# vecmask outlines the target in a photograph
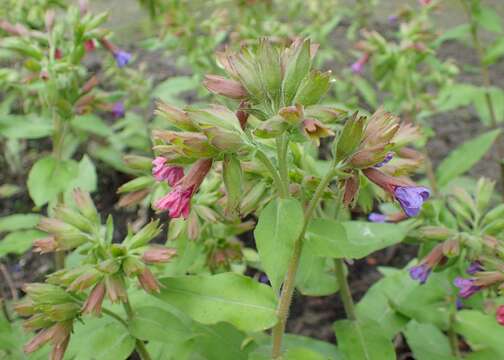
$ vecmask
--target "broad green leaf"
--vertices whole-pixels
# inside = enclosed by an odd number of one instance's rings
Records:
[[[449,29],[442,32],[435,42],[436,46],[438,46],[442,44],[442,43],[446,41],[453,40],[463,41],[470,38],[470,25],[468,24],[463,24]]]
[[[497,323],[494,315],[485,314],[476,310],[463,310],[456,313],[455,330],[463,336],[473,348],[483,349],[486,348],[499,354],[499,358],[504,358],[504,343],[502,340],[504,337],[504,327]]]
[[[399,224],[385,224],[357,221],[350,221],[339,223],[333,220],[325,219],[314,219],[309,225],[307,233],[307,245],[313,249],[316,254],[338,258],[362,258],[373,252],[395,244],[403,240],[407,232],[407,225]],[[342,235],[346,232],[346,236]]]
[[[247,360],[250,350],[250,346],[246,346],[246,335],[231,325],[226,323],[220,323],[212,326],[207,326],[195,324],[193,331],[196,336],[192,339],[193,343],[194,352],[201,356],[202,360]]]
[[[449,85],[442,88],[436,100],[436,107],[440,112],[444,112],[455,109],[460,107],[464,107],[470,105],[475,95],[479,91],[479,87],[469,84],[457,83],[455,84]]]
[[[472,168],[488,151],[491,147],[493,143],[500,134],[500,130],[498,129],[483,134],[471,140],[466,142],[451,152],[450,155],[445,158],[438,167],[436,172],[436,176],[438,180],[438,184],[441,186],[447,185],[452,180]]]
[[[334,265],[333,260],[328,258],[314,255],[310,246],[304,246],[302,252],[299,264],[299,268],[296,277],[296,286],[303,295],[314,296],[323,296],[335,293],[339,288],[337,280],[334,274]]]
[[[71,183],[73,179],[77,176],[78,172],[77,164],[73,160],[57,161],[54,157],[48,156],[38,160],[31,169],[28,176],[27,184],[30,195],[36,206],[41,206],[54,199],[58,196],[59,193],[64,192]]]
[[[344,354],[346,360],[392,360],[396,359],[395,350],[391,340],[385,336],[378,324],[367,322],[363,322],[347,320],[338,320],[334,325],[339,350]]]
[[[37,139],[51,135],[52,131],[52,124],[50,120],[45,119],[32,115],[10,115],[0,118],[0,135],[4,136],[11,139]]]
[[[36,214],[15,214],[7,216],[3,217],[0,217],[0,233],[32,228],[39,222],[40,216]]]
[[[276,298],[271,288],[257,282],[250,278],[234,273],[223,273],[216,275],[187,276],[177,277],[168,277],[160,280],[163,287],[160,293],[155,295],[161,300],[176,307],[197,321],[206,324],[213,324],[224,321],[232,324],[243,331],[258,331],[268,329],[276,324]]]
[[[66,355],[70,359],[78,360],[101,359],[106,359],[123,360],[128,358],[133,351],[135,346],[135,339],[131,336],[123,325],[106,317],[99,318],[84,318],[83,323],[75,322],[74,331]]]
[[[153,91],[152,96],[155,98],[159,98],[164,101],[171,104],[178,105],[182,103],[178,96],[184,92],[193,91],[197,87],[198,83],[197,79],[192,77],[184,76],[180,76],[178,77],[172,77],[157,85]]]
[[[487,6],[480,6],[478,11],[475,13],[475,17],[480,26],[487,30],[491,32],[498,33],[502,33],[502,21],[501,17],[494,7]]]
[[[430,360],[434,359],[439,360],[455,360],[455,357],[451,355],[451,350],[448,338],[436,327],[431,324],[427,324],[419,323],[413,320],[409,322],[404,332],[407,342],[413,353],[416,360]]]
[[[320,354],[309,349],[304,348],[300,347],[297,347],[293,348],[289,348],[282,358],[286,360],[325,360],[325,357]]]
[[[67,190],[72,191],[77,188],[89,192],[94,192],[97,187],[97,178],[96,169],[94,164],[90,158],[86,155],[84,155],[78,164],[78,173],[76,178],[69,184]]]
[[[497,40],[487,48],[485,52],[484,61],[487,65],[490,65],[496,63],[504,54],[504,38],[500,37]]]
[[[43,237],[47,235],[43,232],[36,230],[22,230],[20,231],[12,232],[0,240],[0,257],[4,256],[8,254],[17,254],[19,255],[24,253],[30,249],[34,240],[35,240]]]
[[[490,96],[493,106],[495,116],[497,122],[502,122],[504,119],[504,92],[502,89],[494,87],[489,88],[485,88],[481,87],[478,92],[475,93],[473,99],[473,104],[478,115],[480,119],[485,125],[490,127],[492,124],[492,117],[488,107],[487,96]]]
[[[265,271],[275,291],[278,291],[287,271],[288,265],[294,249],[294,245],[298,238],[302,230],[304,217],[302,208],[299,202],[294,199],[273,199],[261,212],[254,233],[256,244],[261,261]]]
[[[183,342],[192,336],[190,329],[176,316],[165,310],[152,306],[146,306],[135,309],[135,315],[133,319],[129,324],[129,328],[131,335],[139,339],[149,341],[156,341],[174,343]]]
[[[82,131],[91,134],[97,135],[106,138],[110,137],[114,135],[114,133],[110,127],[105,123],[105,121],[98,116],[93,114],[88,114],[86,115],[76,116],[72,119],[70,123],[72,127],[76,130]]]
[[[410,279],[408,274],[403,271],[396,271],[375,283],[366,293],[356,306],[357,317],[363,321],[370,320],[380,324],[383,332],[390,338],[396,335],[408,322],[408,318],[398,313],[392,305],[390,299],[394,299],[397,302],[401,302],[418,284],[414,282]]]

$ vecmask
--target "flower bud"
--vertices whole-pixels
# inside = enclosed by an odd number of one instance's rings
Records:
[[[36,304],[57,304],[69,302],[74,301],[71,295],[67,293],[63,289],[58,286],[50,284],[42,283],[31,283],[25,285],[24,290],[32,300]]]
[[[44,238],[35,240],[33,243],[33,247],[34,251],[42,254],[52,252],[58,250],[58,245],[56,241],[54,236],[49,236]]]
[[[177,108],[159,101],[156,106],[155,114],[160,116],[167,120],[169,123],[182,130],[191,131],[198,131],[198,128],[195,123],[191,120],[186,111]]]
[[[88,288],[96,284],[100,280],[102,276],[100,272],[94,269],[90,269],[85,272],[71,283],[67,289],[67,291],[76,292],[82,292]]]
[[[189,239],[194,241],[198,239],[200,235],[201,228],[199,218],[195,211],[191,212],[187,218],[187,234]]]
[[[60,205],[55,208],[54,213],[55,213],[55,217],[65,222],[66,223],[71,225],[85,233],[92,233],[95,227],[86,217],[64,205]]]
[[[136,155],[126,155],[122,158],[126,166],[134,170],[138,170],[147,172],[151,172],[150,171],[152,167],[152,159],[148,157]]]
[[[236,214],[242,195],[242,171],[240,162],[235,156],[229,155],[225,155],[223,163],[223,179],[226,190],[226,196],[227,200],[226,211],[227,214]]]
[[[30,316],[36,313],[36,308],[35,310],[34,304],[32,300],[26,297],[21,300],[16,302],[14,306],[14,309],[17,314],[24,317],[29,316]]]
[[[458,240],[452,239],[453,240],[448,240],[443,243],[443,254],[447,257],[449,258],[454,257],[459,255],[460,251],[460,244]]]
[[[114,274],[118,272],[120,268],[120,260],[116,259],[107,259],[97,264],[97,269],[101,272],[105,273],[106,274]]]
[[[75,203],[80,212],[88,219],[93,223],[99,221],[99,216],[95,206],[88,192],[86,192],[80,189],[75,189],[73,193]]]
[[[420,229],[420,236],[428,240],[438,241],[442,241],[447,239],[448,238],[453,235],[453,231],[449,229],[444,227],[429,226],[425,226],[421,228]]]
[[[28,319],[23,322],[23,328],[27,331],[34,331],[40,329],[46,328],[55,323],[44,314],[40,313],[36,313],[36,314],[32,316]]]
[[[221,95],[233,99],[242,99],[248,96],[246,89],[237,81],[227,79],[221,76],[215,75],[206,75],[203,84],[209,91],[215,94]]]
[[[152,134],[155,142],[158,139],[163,141],[169,143],[168,147],[159,146],[159,145],[154,146],[154,150],[163,153],[165,152],[178,154],[190,158],[198,158],[211,157],[216,154],[216,150],[210,145],[208,137],[201,133],[189,132],[183,132],[155,130]]]
[[[359,189],[359,178],[358,174],[353,174],[352,176],[346,179],[345,178],[344,186],[343,203],[346,207],[353,203],[357,196]]]
[[[93,315],[98,316],[101,314],[102,304],[105,296],[106,288],[104,283],[98,283],[93,289],[90,293],[83,306],[81,310],[83,314],[95,314]]]
[[[364,117],[359,117],[356,111],[351,118],[347,120],[339,137],[336,147],[336,156],[338,160],[343,160],[355,152],[362,140],[364,126],[366,118]]]
[[[149,270],[146,266],[141,273],[137,277],[140,285],[146,292],[150,293],[155,292],[159,293],[160,291],[160,285],[159,283],[150,270]]]
[[[66,303],[51,305],[39,305],[39,308],[41,308],[46,316],[52,321],[59,322],[69,320],[73,320],[78,314],[80,310],[79,304],[72,302],[66,302]]]
[[[161,246],[150,246],[142,255],[142,261],[149,264],[162,263],[170,261],[172,257],[176,255],[177,251],[173,248],[168,248]]]
[[[264,138],[273,138],[277,137],[282,134],[286,131],[289,125],[282,117],[277,115],[263,122],[254,130],[254,134],[259,137]]]
[[[143,190],[137,191],[122,195],[117,203],[119,207],[128,207],[136,205],[142,201],[144,199],[150,194],[150,189],[145,189]]]
[[[292,125],[296,125],[300,123],[304,117],[303,109],[302,105],[296,104],[298,105],[292,106],[284,107],[279,110],[278,115],[283,118],[286,122]]]
[[[106,292],[109,299],[112,303],[116,303],[120,301],[123,302],[127,302],[127,293],[125,287],[124,280],[121,276],[115,275],[109,275],[105,277]]]
[[[320,143],[320,138],[334,136],[334,132],[317,120],[313,119],[304,119],[301,125],[301,128],[304,134],[318,146]]]
[[[119,194],[123,193],[127,193],[139,191],[149,188],[155,184],[155,180],[150,176],[142,176],[134,179],[120,186],[117,191]]]
[[[145,267],[144,263],[135,257],[129,256],[127,257],[126,257],[122,264],[122,268],[123,268],[125,274],[129,277],[136,276],[140,274],[144,269]]]
[[[133,249],[144,246],[161,233],[161,226],[159,226],[159,220],[155,220],[146,225],[135,234],[132,237],[128,236],[123,243],[128,249]]]

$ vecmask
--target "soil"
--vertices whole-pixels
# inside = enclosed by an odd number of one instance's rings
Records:
[[[296,293],[292,306],[290,319],[287,326],[289,332],[300,334],[327,341],[336,342],[331,324],[336,320],[344,318],[343,306],[337,295],[322,297],[306,297]],[[436,137],[428,142],[428,150],[436,166],[446,155],[458,145],[480,133],[485,131],[485,127],[477,118],[472,109],[459,110],[433,117],[431,123],[436,133]],[[386,266],[403,267],[416,253],[416,247],[409,245],[400,245],[376,253],[369,257],[349,265],[349,276],[354,298],[357,302],[369,287],[380,278],[376,266]],[[128,180],[128,176],[117,172],[99,163],[97,167],[99,183],[98,190],[93,197],[101,214],[112,214],[115,220],[117,237],[125,234],[127,223],[133,221],[135,212],[116,208],[118,197],[111,189],[115,189]],[[19,290],[25,282],[42,281],[47,273],[52,270],[52,261],[50,256],[42,256],[29,252],[21,256],[9,256],[3,262],[11,275],[15,286]],[[187,70],[178,70],[173,64],[173,58],[143,52],[132,42],[126,48],[133,49],[141,61],[147,63],[147,72],[153,76],[156,83],[175,75],[187,74]],[[460,43],[448,42],[441,48],[441,58],[454,58],[461,67],[468,65],[476,66],[477,61],[473,51]],[[0,217],[17,212],[30,212],[32,204],[25,188],[22,193],[12,198],[0,201]],[[499,179],[497,166],[493,160],[496,156],[492,151],[469,172],[474,177],[485,176],[495,180]],[[7,169],[0,172],[0,183],[15,183],[23,186],[27,175],[26,171],[12,173],[0,157],[0,169]],[[21,169],[29,169],[34,160],[40,155],[40,144],[28,142],[28,155],[22,159]],[[504,61],[491,68],[491,78],[495,85],[504,87]],[[129,9],[137,2],[120,0],[121,11],[125,8],[123,4],[128,2],[123,16],[135,16],[136,10]],[[476,84],[480,83],[479,76],[465,73],[460,80]],[[408,349],[403,346],[397,347],[401,359],[409,359]],[[9,288],[2,278],[0,285],[1,294],[9,294]],[[122,22],[110,27],[118,31],[125,28]],[[382,21],[376,23],[376,27],[384,28],[388,26]],[[335,32],[344,33],[345,27],[339,27]],[[348,47],[348,43],[342,43],[340,47]],[[390,7],[385,7],[381,12],[387,12]],[[139,29],[139,24],[135,23],[134,29]],[[344,36],[334,37],[340,39]]]

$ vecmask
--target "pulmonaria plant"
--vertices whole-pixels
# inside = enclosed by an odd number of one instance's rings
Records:
[[[106,225],[102,225],[95,207],[88,193],[76,189],[74,196],[76,208],[60,205],[54,210],[54,217],[41,219],[38,228],[47,233],[47,237],[34,241],[34,250],[43,253],[65,250],[72,251],[76,249],[84,256],[79,266],[63,269],[49,275],[45,283],[26,284],[25,290],[27,297],[15,307],[21,316],[29,316],[24,325],[27,330],[41,330],[25,347],[25,351],[31,353],[50,341],[53,345],[52,359],[62,359],[69,342],[74,321],[88,315],[102,316],[103,303],[106,297],[112,303],[120,303],[129,308],[128,290],[130,279],[136,278],[138,285],[148,293],[160,291],[160,285],[150,266],[168,263],[176,254],[176,250],[160,245],[150,245],[149,242],[161,233],[158,221],[153,221],[134,233],[131,230],[121,243],[114,243],[112,238],[114,231],[112,217],[108,218]]]

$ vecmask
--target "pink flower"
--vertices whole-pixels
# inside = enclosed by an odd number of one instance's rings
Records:
[[[499,324],[504,326],[504,305],[500,305],[497,309],[496,313],[496,317],[497,321]]]
[[[83,306],[82,311],[83,314],[93,314],[97,316],[101,314],[101,310],[106,290],[105,284],[102,282],[95,286],[89,295]]]
[[[364,67],[367,62],[368,62],[369,58],[370,57],[368,53],[365,53],[355,62],[351,65],[351,69],[354,74],[358,74],[361,75],[364,71]]]
[[[94,40],[90,39],[89,39],[84,42],[84,47],[86,52],[91,52],[95,50],[95,45]]]
[[[420,5],[425,6],[426,6],[431,4],[432,0],[419,0]]]
[[[153,166],[152,173],[156,180],[161,181],[166,180],[170,186],[174,186],[179,180],[183,178],[184,174],[183,168],[178,166],[170,166],[166,164],[166,159],[162,157],[156,157],[152,162]]]
[[[169,211],[169,216],[172,218],[178,218],[182,216],[186,219],[189,215],[190,209],[190,203],[192,196],[193,192],[193,188],[188,188],[186,189],[180,186],[176,186],[178,187],[173,188],[171,192],[157,201],[155,205],[155,208],[161,211]]]
[[[138,280],[141,287],[147,292],[159,292],[160,290],[160,286],[157,280],[151,271],[147,268],[145,268],[138,276]]]
[[[161,246],[150,246],[142,255],[142,260],[146,263],[158,263],[167,262],[176,254],[176,250],[172,248],[168,248]]]

